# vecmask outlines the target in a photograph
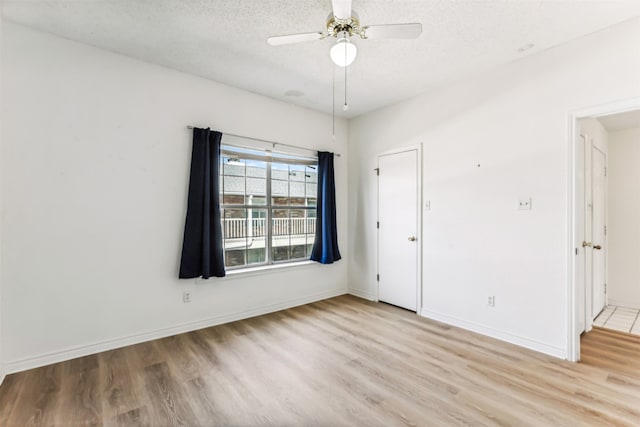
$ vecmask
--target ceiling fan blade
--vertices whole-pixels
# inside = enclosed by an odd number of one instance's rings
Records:
[[[364,38],[369,39],[394,38],[397,39],[406,39],[417,38],[422,32],[422,23],[409,23],[405,24],[396,24],[378,25],[364,26]]]
[[[313,32],[309,33],[304,33],[288,35],[268,37],[267,42],[268,44],[274,46],[299,43],[304,42],[322,39],[326,37],[326,34],[319,32]]]
[[[352,11],[351,7],[352,7],[352,0],[332,0],[333,15],[337,19],[345,20],[351,18]]]

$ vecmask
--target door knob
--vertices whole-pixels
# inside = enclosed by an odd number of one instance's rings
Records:
[[[601,245],[595,245],[592,247],[596,250],[600,250],[602,249]]]
[[[583,241],[582,244],[583,249],[585,247],[592,247],[592,243],[590,242]]]
[[[416,241],[416,237],[415,236],[411,236],[407,239],[412,242]]]

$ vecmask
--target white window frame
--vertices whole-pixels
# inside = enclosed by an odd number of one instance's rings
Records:
[[[287,164],[301,166],[305,166],[305,175],[308,166],[315,170],[317,175],[318,161],[317,157],[308,157],[275,152],[268,150],[238,146],[231,144],[222,144],[220,159],[220,204],[223,235],[223,252],[225,256],[225,269],[234,272],[274,266],[302,263],[308,263],[310,258],[308,253],[304,258],[299,258],[279,260],[274,260],[273,241],[273,211],[278,209],[289,210],[304,210],[315,213],[317,209],[317,205],[308,205],[308,199],[306,192],[307,180],[303,181],[305,188],[305,205],[291,205],[290,183],[292,182],[289,178],[289,205],[278,205],[273,203],[272,190],[272,163]],[[257,209],[266,211],[264,231],[265,245],[265,262],[257,263],[248,263],[249,259],[245,251],[245,264],[234,266],[227,266],[226,253],[225,214],[226,209]],[[225,185],[224,161],[229,158],[236,158],[240,160],[256,160],[266,163],[266,192],[264,205],[246,204],[247,188],[246,182],[247,176],[245,168],[245,187],[242,204],[234,204],[224,203]],[[291,231],[291,218],[289,215],[289,236],[293,235]],[[304,221],[308,221],[310,217],[308,213],[304,216]],[[245,224],[250,219],[245,216]]]

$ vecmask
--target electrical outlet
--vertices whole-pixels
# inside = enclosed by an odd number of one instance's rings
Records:
[[[191,301],[191,293],[186,291],[184,292],[183,293],[183,303],[190,303]]]
[[[518,204],[517,206],[518,210],[531,210],[532,208],[532,203],[531,198],[524,198],[518,200]]]
[[[495,296],[489,296],[488,299],[487,305],[490,307],[495,307]]]

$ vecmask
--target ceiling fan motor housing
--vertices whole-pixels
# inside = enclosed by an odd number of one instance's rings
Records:
[[[357,13],[354,11],[352,11],[352,17],[345,19],[338,19],[334,17],[333,13],[329,14],[327,24],[327,34],[334,37],[338,38],[341,33],[346,32],[349,36],[358,35],[364,38],[364,32],[360,25],[359,19]]]

